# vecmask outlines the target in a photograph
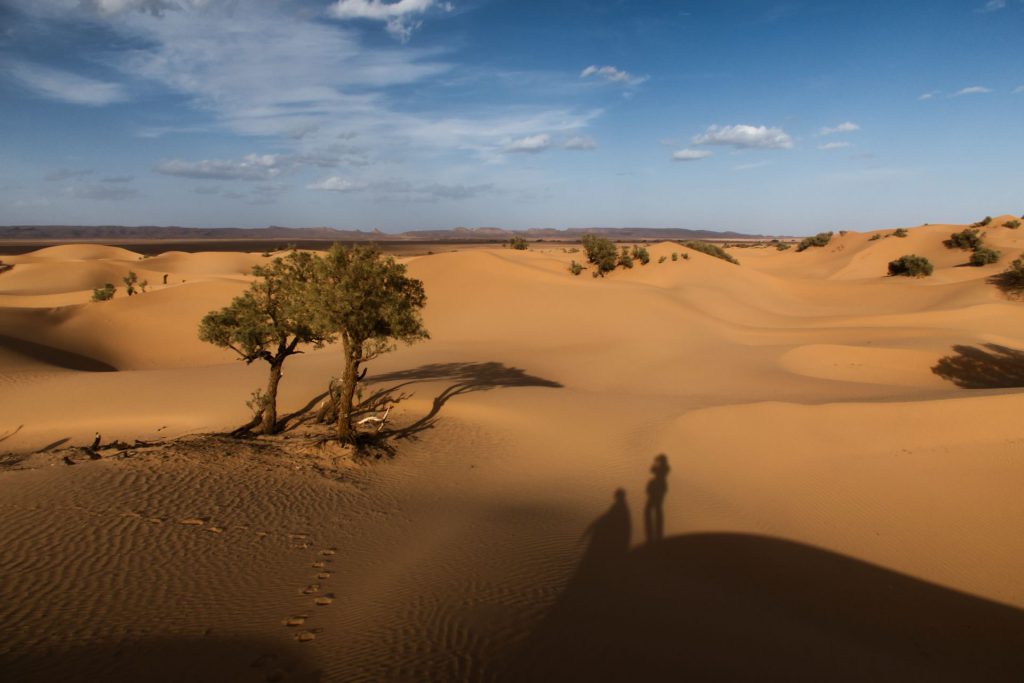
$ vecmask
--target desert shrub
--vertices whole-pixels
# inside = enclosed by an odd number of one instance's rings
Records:
[[[999,275],[994,277],[991,281],[1007,291],[1017,293],[1024,291],[1024,255],[1014,260],[1006,270]]]
[[[1021,221],[1016,219],[1012,219],[1003,223],[1003,227],[1011,229],[1017,229],[1021,226]]]
[[[894,231],[893,236],[900,238],[906,238],[909,233],[905,228],[899,228]]]
[[[824,247],[829,243],[834,233],[830,232],[823,232],[811,237],[804,238],[797,246],[797,252],[801,252],[812,247]]]
[[[791,244],[783,242],[778,242],[780,243],[776,244],[776,249],[781,252],[787,250],[791,248]]]
[[[566,253],[571,254],[577,253],[580,251],[578,247],[572,247],[565,250]]]
[[[658,262],[659,264],[664,263],[667,259],[667,257],[663,255],[659,257]]]
[[[687,253],[683,253],[681,257],[685,260],[689,260],[689,254]]]
[[[684,246],[694,250],[729,262],[735,264],[739,264],[739,262],[718,245],[706,242],[697,241],[684,242]],[[688,259],[689,255],[684,253],[684,259]]]
[[[880,239],[882,237],[880,233],[876,233],[869,238],[868,241],[876,241]]]
[[[617,262],[617,264],[625,268],[629,269],[633,268],[634,263],[628,247],[623,246]]]
[[[513,235],[508,242],[510,248],[517,250],[528,250],[528,245],[527,240],[521,236],[517,235]]]
[[[641,262],[641,265],[645,265],[649,263],[650,257],[648,250],[644,246],[634,245],[632,252],[632,258]]]
[[[981,246],[972,253],[969,261],[970,265],[978,267],[995,263],[999,260],[1000,254],[999,252],[990,248]]]
[[[596,266],[594,277],[603,276],[605,272],[613,270],[617,263],[617,254],[616,247],[610,240],[590,234],[586,234],[581,239],[588,261]]]
[[[672,252],[671,255],[671,260],[673,261],[677,261],[678,259],[678,253],[676,252]]]
[[[980,221],[973,223],[971,227],[984,227],[990,224],[992,220],[992,216],[987,216]]]
[[[839,233],[840,236],[845,236],[850,231],[844,230],[840,230]]]
[[[911,254],[902,256],[888,264],[888,271],[890,275],[895,276],[925,277],[931,275],[933,271],[933,266],[927,258]]]
[[[583,265],[576,261],[572,259],[569,269],[572,274],[576,276],[580,275],[583,269]]]
[[[943,242],[946,247],[951,249],[976,250],[982,246],[982,238],[977,228],[967,228],[960,232],[955,232],[951,234],[950,238]]]
[[[92,296],[92,301],[98,302],[101,301],[107,301],[113,298],[117,288],[111,283],[106,283],[103,287],[94,289]]]

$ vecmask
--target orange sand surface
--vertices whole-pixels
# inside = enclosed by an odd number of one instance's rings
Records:
[[[650,245],[651,263],[601,278],[567,272],[583,255],[552,244],[520,251],[487,248],[402,258],[428,292],[424,320],[432,339],[381,357],[369,365],[368,391],[395,390],[393,457],[358,459],[345,448],[315,445],[299,428],[278,437],[240,440],[218,435],[247,421],[246,398],[265,381],[266,366],[246,365],[195,337],[199,319],[245,289],[260,254],[168,252],[151,258],[101,245],[63,245],[2,259],[15,267],[0,275],[0,452],[0,677],[5,680],[376,681],[479,680],[1019,680],[1024,667],[1024,430],[1024,306],[987,281],[1024,251],[1024,231],[1000,227],[1008,215],[986,228],[986,243],[1004,253],[1000,264],[965,268],[968,253],[941,244],[960,225],[912,227],[907,238],[851,232],[813,249],[733,248],[739,267],[669,242]],[[330,347],[288,359],[278,401],[283,414],[308,405],[340,371],[339,351]],[[653,459],[661,452],[669,459],[663,541],[645,544],[644,510]],[[909,252],[930,258],[936,273],[924,279],[886,277],[886,263]],[[95,461],[73,455],[98,432],[116,444]],[[131,269],[150,283],[147,293],[127,298],[119,281]],[[120,286],[112,302],[91,303],[91,291],[109,281]]]

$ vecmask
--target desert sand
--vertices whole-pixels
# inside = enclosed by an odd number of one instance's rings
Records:
[[[3,259],[15,268],[0,275],[0,503],[0,666],[6,680],[379,681],[474,680],[1018,680],[1024,668],[1024,495],[1024,397],[1024,306],[987,281],[1024,251],[1024,231],[1003,228],[1004,216],[987,228],[986,243],[1004,253],[1000,264],[964,268],[968,255],[941,244],[959,226],[943,225],[838,235],[823,249],[732,248],[738,266],[671,243],[650,244],[651,264],[597,278],[569,275],[566,245],[544,245],[525,251],[483,248],[402,258],[426,287],[428,341],[383,356],[369,367],[368,390],[395,389],[393,456],[361,459],[339,446],[318,446],[299,428],[277,437],[240,440],[219,435],[246,421],[248,393],[264,383],[266,369],[196,339],[198,320],[244,290],[261,254],[170,252],[151,257],[101,245],[61,245]],[[307,406],[341,370],[337,348],[325,347],[288,360],[278,403],[283,414]],[[645,543],[644,512],[652,461],[665,453],[664,540]],[[91,290],[132,270],[151,284],[145,294],[92,304]],[[886,263],[911,252],[936,264],[930,278],[887,278]],[[80,455],[97,430],[109,446],[96,461]]]

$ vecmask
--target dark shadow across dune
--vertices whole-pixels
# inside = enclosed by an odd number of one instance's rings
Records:
[[[1019,350],[988,342],[978,347],[959,345],[952,347],[955,353],[941,358],[932,370],[935,374],[964,388],[971,389],[1007,388],[1024,387],[1024,351]]]
[[[768,681],[1019,681],[1024,673],[1024,612],[825,550],[783,540],[744,534],[712,533],[677,536],[625,552],[618,537],[594,535],[577,571],[557,603],[502,673],[507,680],[538,681]]]
[[[118,368],[93,358],[68,351],[5,335],[0,335],[0,347],[22,355],[42,363],[62,368],[86,372],[115,372]]]

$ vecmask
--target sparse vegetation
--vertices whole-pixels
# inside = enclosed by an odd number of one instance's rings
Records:
[[[658,262],[660,264],[664,263],[667,259],[667,257],[663,255],[659,257]]]
[[[1003,223],[1003,227],[1011,229],[1017,229],[1021,226],[1021,221],[1017,219],[1012,219]]]
[[[927,258],[917,255],[912,254],[903,256],[888,263],[888,271],[891,276],[925,277],[931,275],[933,271],[933,266]]]
[[[899,238],[906,238],[909,234],[908,230],[904,228],[898,228],[893,232],[893,236]]]
[[[583,265],[576,261],[572,259],[569,269],[572,274],[576,276],[580,275],[583,270]]]
[[[969,261],[970,265],[978,267],[998,262],[1000,256],[999,252],[990,248],[982,246],[974,250]]]
[[[952,233],[949,239],[944,241],[944,245],[949,249],[976,250],[982,246],[983,240],[979,230],[975,228],[967,228],[962,231]]]
[[[623,246],[617,262],[617,265],[627,269],[632,269],[634,264],[633,259],[628,247]]]
[[[977,222],[972,224],[971,227],[978,228],[988,226],[992,221],[992,216],[987,216],[981,220]]]
[[[880,233],[876,233],[871,236],[868,240],[869,241],[876,241],[882,238]]]
[[[645,246],[635,245],[632,250],[632,258],[640,261],[641,265],[647,265],[651,259],[648,251]]]
[[[139,281],[137,274],[133,271],[129,271],[129,273],[125,276],[122,279],[126,287],[126,292],[129,297],[137,293],[144,293],[148,284],[148,280]]]
[[[844,230],[840,230],[839,233],[840,236],[845,236],[850,231]]]
[[[796,251],[801,252],[812,247],[824,247],[831,241],[833,234],[830,230],[829,232],[821,232],[814,236],[805,238],[797,245]]]
[[[527,241],[524,237],[517,235],[513,235],[508,241],[508,245],[511,249],[518,250],[528,250],[528,245]]]
[[[617,251],[615,245],[610,240],[591,234],[587,234],[580,238],[589,263],[595,265],[594,277],[602,276],[616,267],[617,261]]]
[[[1012,261],[1010,265],[1004,272],[989,280],[1005,291],[1016,296],[1024,291],[1024,255]]]
[[[737,260],[722,248],[716,244],[699,241],[690,241],[683,244],[688,248],[738,265],[739,261]],[[684,259],[688,259],[689,255],[684,253]]]
[[[671,255],[671,260],[673,261],[677,261],[678,259],[678,253],[676,252],[672,252]]]
[[[682,257],[684,260],[689,260],[689,253],[684,253],[683,252]]]
[[[784,242],[778,242],[775,246],[777,250],[781,252],[787,250],[791,248],[791,244]]]
[[[106,283],[103,287],[94,289],[91,300],[95,302],[107,301],[112,299],[116,291],[116,287],[111,283]]]

